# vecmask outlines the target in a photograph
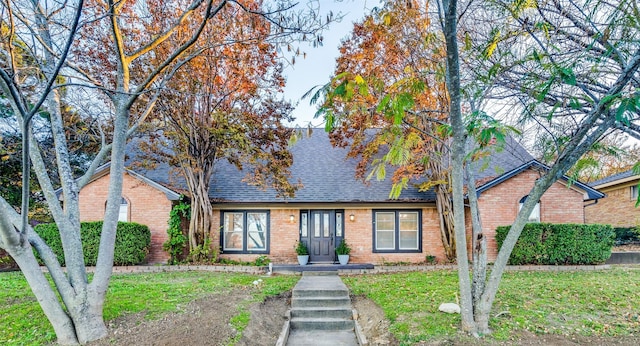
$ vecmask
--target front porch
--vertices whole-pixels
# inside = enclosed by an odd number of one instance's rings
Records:
[[[341,271],[345,270],[349,271],[354,270],[370,270],[374,269],[374,265],[370,263],[351,263],[344,265],[328,263],[311,263],[306,265],[290,264],[274,264],[272,267],[272,272],[278,274],[295,272],[293,273],[300,273],[310,271]]]

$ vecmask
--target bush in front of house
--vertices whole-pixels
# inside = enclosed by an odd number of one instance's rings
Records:
[[[118,222],[115,245],[114,258],[114,265],[133,265],[142,263],[149,252],[151,241],[150,229],[147,226],[130,222]],[[103,221],[95,222],[81,222],[81,235],[85,264],[89,266],[95,266],[97,261]],[[39,224],[33,228],[51,248],[56,255],[62,266],[65,265],[62,245],[58,229],[56,224],[52,223],[48,224]]]
[[[525,226],[509,258],[509,264],[516,265],[534,264],[539,265],[579,265],[604,263],[610,257],[616,234],[610,225],[604,225],[531,223]],[[496,241],[500,249],[511,226],[501,226],[496,229]]]
[[[635,227],[614,227],[615,237],[615,245],[624,245],[633,243],[640,242],[640,234],[639,230]]]

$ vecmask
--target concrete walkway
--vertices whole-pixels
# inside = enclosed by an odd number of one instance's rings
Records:
[[[357,325],[353,318],[353,311],[347,287],[337,275],[337,271],[331,272],[304,272],[302,277],[294,288],[292,294],[290,328],[286,337],[286,345],[290,346],[311,345],[341,345],[348,346],[360,344],[356,335]]]

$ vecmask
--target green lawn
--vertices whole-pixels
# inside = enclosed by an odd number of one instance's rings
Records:
[[[515,336],[516,332],[524,330],[536,333],[549,333],[571,335],[625,336],[640,333],[640,270],[618,268],[604,271],[556,272],[523,272],[507,273],[503,278],[492,315],[491,327],[495,333],[490,337],[502,341]],[[352,294],[364,294],[381,306],[391,323],[391,330],[402,344],[409,345],[422,341],[445,338],[453,335],[459,331],[460,317],[439,312],[437,307],[444,302],[455,302],[457,293],[457,271],[434,271],[430,272],[347,277],[342,280],[350,287]]]
[[[619,268],[605,271],[565,272],[519,272],[506,274],[494,307],[492,326],[494,333],[490,338],[504,340],[515,337],[519,331],[526,330],[536,333],[552,333],[570,335],[624,336],[640,332],[640,270]],[[457,273],[453,271],[433,271],[431,272],[351,276],[342,278],[354,294],[366,295],[382,307],[391,323],[391,330],[404,346],[422,341],[447,338],[458,332],[460,316],[441,313],[436,310],[441,302],[455,302],[457,291]],[[175,311],[178,305],[211,294],[221,294],[230,290],[251,287],[256,275],[200,272],[166,273],[114,275],[112,279],[104,310],[105,319],[110,320],[124,314],[146,311],[148,318],[155,318],[168,311]],[[55,336],[20,272],[0,273],[0,344],[33,345],[54,341]],[[276,276],[263,279],[262,289],[255,294],[255,301],[289,290],[295,285],[300,276]],[[237,316],[230,321],[240,330],[248,323],[249,315],[245,306],[239,306]]]
[[[257,276],[253,275],[201,272],[173,272],[169,273],[135,274],[116,275],[112,277],[104,309],[104,316],[107,321],[124,314],[139,312],[145,310],[148,318],[155,318],[164,312],[175,311],[178,305],[211,294],[221,294],[234,289],[252,287]],[[47,342],[55,341],[55,335],[20,271],[11,273],[0,273],[0,345],[40,345]],[[255,300],[263,300],[266,295],[275,295],[292,289],[299,277],[295,276],[278,276],[270,278],[262,278],[261,289],[254,294]],[[240,306],[236,317],[231,321],[237,329],[243,329],[248,321],[248,312],[244,306]]]

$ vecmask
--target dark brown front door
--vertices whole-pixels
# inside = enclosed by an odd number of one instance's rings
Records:
[[[335,253],[334,235],[335,233],[335,212],[331,211],[310,211],[310,233],[310,240],[309,244],[310,260],[312,262],[333,262]]]

